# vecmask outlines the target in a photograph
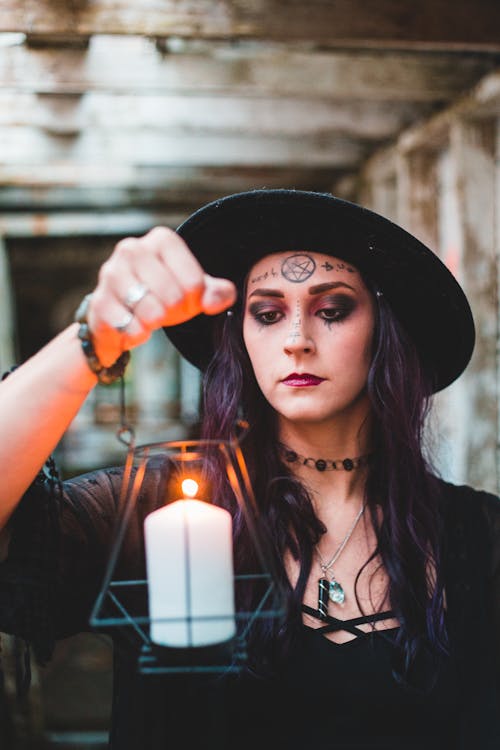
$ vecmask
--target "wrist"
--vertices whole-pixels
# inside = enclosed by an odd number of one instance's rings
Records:
[[[109,384],[123,376],[127,365],[130,359],[130,352],[127,350],[122,352],[112,364],[108,366],[104,366],[97,355],[93,338],[92,333],[88,324],[87,314],[92,295],[88,294],[84,298],[75,314],[75,322],[79,323],[78,336],[87,364],[92,373],[96,375],[99,383],[104,384]]]

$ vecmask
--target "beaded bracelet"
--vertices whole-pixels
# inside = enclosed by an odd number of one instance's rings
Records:
[[[84,298],[77,310],[75,314],[75,321],[80,324],[78,334],[87,363],[92,372],[97,375],[99,383],[107,385],[122,377],[130,358],[130,353],[128,350],[123,352],[115,362],[110,367],[104,367],[100,362],[95,351],[92,335],[88,325],[87,316],[87,311],[93,294],[88,294]]]

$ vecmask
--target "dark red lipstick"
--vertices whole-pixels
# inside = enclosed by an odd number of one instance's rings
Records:
[[[285,379],[283,379],[282,383],[288,386],[296,387],[311,386],[319,385],[324,379],[308,373],[304,373],[300,374],[297,373],[293,373],[288,375]]]

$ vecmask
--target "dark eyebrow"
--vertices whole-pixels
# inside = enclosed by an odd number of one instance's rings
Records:
[[[327,291],[341,287],[345,287],[353,291],[357,291],[354,288],[345,282],[338,281],[336,282],[327,282],[314,286],[309,289],[309,295],[315,295]],[[281,291],[273,289],[265,289],[263,288],[254,290],[249,296],[249,298],[253,296],[258,296],[282,298],[285,296]]]
[[[274,297],[283,298],[284,294],[278,290],[268,289],[256,289],[248,296],[251,297],[255,295],[269,297]]]
[[[314,286],[309,289],[309,294],[313,295],[341,287],[345,287],[351,289],[352,291],[356,291],[353,287],[346,283],[338,281],[339,282],[329,282],[321,284]]]

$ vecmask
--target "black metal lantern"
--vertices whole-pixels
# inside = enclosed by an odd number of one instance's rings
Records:
[[[250,481],[239,438],[228,440],[198,440],[152,443],[135,447],[132,432],[123,475],[117,524],[104,580],[90,619],[91,627],[110,631],[116,627],[139,640],[141,647],[138,667],[142,674],[239,672],[246,663],[248,637],[252,627],[262,618],[281,618],[284,613],[284,593],[276,575],[264,527]],[[232,518],[245,525],[246,534],[253,547],[253,566],[233,571]],[[240,606],[249,585],[257,594],[250,609]],[[127,560],[124,551],[134,549],[133,560]],[[135,538],[134,547],[126,543]]]

